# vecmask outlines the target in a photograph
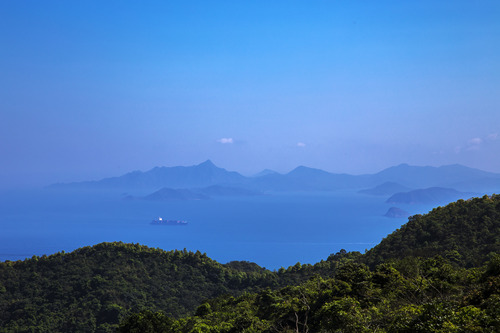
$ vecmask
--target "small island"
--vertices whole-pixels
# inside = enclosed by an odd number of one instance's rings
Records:
[[[397,207],[390,207],[384,216],[391,218],[406,218],[410,216],[410,215],[411,214],[406,211]]]

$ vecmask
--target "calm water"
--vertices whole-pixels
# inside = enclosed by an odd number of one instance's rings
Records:
[[[383,216],[391,205],[384,203],[385,198],[362,195],[352,192],[275,194],[253,197],[216,199],[197,201],[152,202],[123,200],[120,193],[39,190],[33,191],[0,193],[0,260],[16,260],[36,255],[49,254],[63,250],[70,251],[83,246],[104,242],[119,241],[138,243],[167,250],[176,249],[200,250],[216,260],[223,263],[233,260],[250,260],[270,269],[285,267],[297,263],[315,263],[342,249],[363,252],[377,244],[385,236],[406,223],[407,219],[391,219]],[[152,226],[149,221],[158,216],[168,219],[181,219],[190,222],[187,226]],[[413,214],[426,212],[432,207],[399,205]]]

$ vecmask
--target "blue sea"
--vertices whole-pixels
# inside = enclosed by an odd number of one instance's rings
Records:
[[[364,252],[377,244],[387,235],[406,223],[407,218],[389,218],[383,216],[391,206],[384,202],[386,198],[359,194],[354,191],[347,191],[312,193],[271,193],[259,196],[202,200],[156,202],[124,199],[125,194],[117,192],[77,191],[41,189],[26,191],[11,191],[0,193],[0,261],[29,258],[35,255],[50,254],[64,250],[68,252],[80,247],[105,242],[119,241],[142,244],[167,250],[180,249],[197,250],[222,263],[234,260],[248,260],[272,270],[300,263],[315,263],[342,249]],[[151,220],[160,216],[164,219],[188,220],[187,226],[166,226],[150,225]],[[429,212],[431,206],[401,206],[397,206],[413,214]]]

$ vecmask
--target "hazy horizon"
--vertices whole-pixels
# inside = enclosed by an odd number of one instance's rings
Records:
[[[285,173],[301,165],[334,173],[369,174],[403,163],[419,166],[437,166],[458,164],[491,172],[500,173],[500,19],[500,3],[493,1],[482,2],[480,6],[469,1],[369,2],[302,2],[298,1],[206,2],[200,1],[135,3],[130,1],[84,2],[44,1],[0,2],[0,41],[5,47],[0,50],[0,157],[0,189],[46,185],[52,183],[102,179],[136,170],[145,171],[157,166],[195,165],[209,159],[219,167],[249,175],[268,169]]]
[[[306,165],[299,165],[289,170],[281,172],[267,168],[263,169],[258,172],[250,174],[246,174],[236,170],[228,169],[221,165],[216,164],[211,160],[210,159],[191,165],[183,165],[161,166],[155,166],[152,168],[141,170],[137,169],[128,171],[118,174],[112,174],[98,178],[76,179],[65,181],[57,181],[51,183],[23,185],[20,186],[0,188],[0,190],[25,189],[29,189],[44,188],[48,186],[59,184],[67,184],[91,181],[89,182],[100,181],[106,179],[124,176],[130,173],[139,172],[146,173],[156,168],[185,167],[194,167],[202,164],[206,162],[210,162],[216,166],[229,172],[237,172],[243,176],[251,178],[256,176],[260,173],[268,171],[273,172],[277,172],[278,174],[285,175],[300,167],[304,167],[328,172],[332,174],[343,174],[356,176],[365,175],[373,175],[388,169],[402,166],[419,167],[428,167],[437,168],[455,166],[455,165],[473,169],[482,171],[491,172],[482,169],[474,168],[460,164],[449,164],[436,166],[426,165],[413,165],[406,163],[402,163],[378,170],[374,172],[356,174],[347,172],[331,172],[331,171],[318,168],[313,168]]]
[[[298,165],[289,170],[281,171],[265,168],[257,172],[248,174],[235,170],[229,169],[221,165],[216,164],[211,159],[190,165],[168,165],[170,166],[160,165],[145,169],[132,169],[119,174],[111,174],[97,178],[91,178],[79,179],[77,176],[75,179],[71,179],[67,181],[57,181],[48,183],[32,184],[17,184],[14,186],[0,188],[0,190],[24,189],[35,188],[41,188],[55,184],[66,183],[73,183],[91,181],[98,181],[109,178],[120,177],[133,172],[140,172],[145,173],[155,168],[172,167],[192,167],[197,166],[208,161],[212,162],[217,168],[221,168],[231,172],[236,172],[246,177],[251,177],[258,176],[259,173],[267,171],[277,172],[278,173],[284,175],[300,167],[304,167],[314,169],[325,171],[333,174],[362,175],[371,175],[376,174],[387,169],[404,165],[407,165],[411,167],[432,167],[437,168],[457,165],[473,169],[490,172],[490,171],[479,169],[456,163],[454,164],[450,164],[434,166],[430,165],[414,165],[406,163],[401,163],[396,165],[392,165],[382,169],[371,172],[363,173],[333,172],[319,168],[315,168],[305,165]],[[491,173],[497,173],[496,171]]]

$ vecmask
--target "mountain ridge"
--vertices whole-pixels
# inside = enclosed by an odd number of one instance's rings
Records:
[[[105,188],[118,189],[143,188],[158,189],[165,187],[172,188],[183,188],[204,187],[229,183],[237,183],[244,182],[246,177],[234,171],[228,171],[225,169],[215,166],[209,159],[197,165],[189,166],[155,167],[145,172],[139,171],[135,171],[127,173],[121,176],[104,178],[100,180],[69,183],[60,183],[51,185],[48,187],[57,188],[81,188],[100,189]]]
[[[488,172],[456,164],[437,167],[425,166],[411,166],[406,164],[390,167],[373,174],[353,175],[345,173],[332,173],[321,169],[299,166],[285,174],[273,172],[264,172],[259,176],[246,177],[237,172],[218,167],[208,160],[197,165],[190,166],[156,167],[144,172],[140,171],[132,171],[121,176],[104,178],[100,180],[69,183],[61,183],[50,185],[51,188],[102,189],[144,189],[157,190],[164,187],[180,189],[201,188],[215,185],[235,187],[261,191],[330,191],[346,189],[356,189],[361,190],[370,187],[378,187],[388,182],[397,183],[403,187],[416,189],[434,187],[451,187],[455,185],[478,191],[485,189],[492,191],[500,190],[500,174]]]
[[[475,195],[474,193],[462,192],[450,188],[436,187],[431,187],[429,188],[412,190],[405,192],[399,192],[394,194],[386,200],[387,203],[394,204],[421,204],[444,203],[461,199],[467,199]]]

